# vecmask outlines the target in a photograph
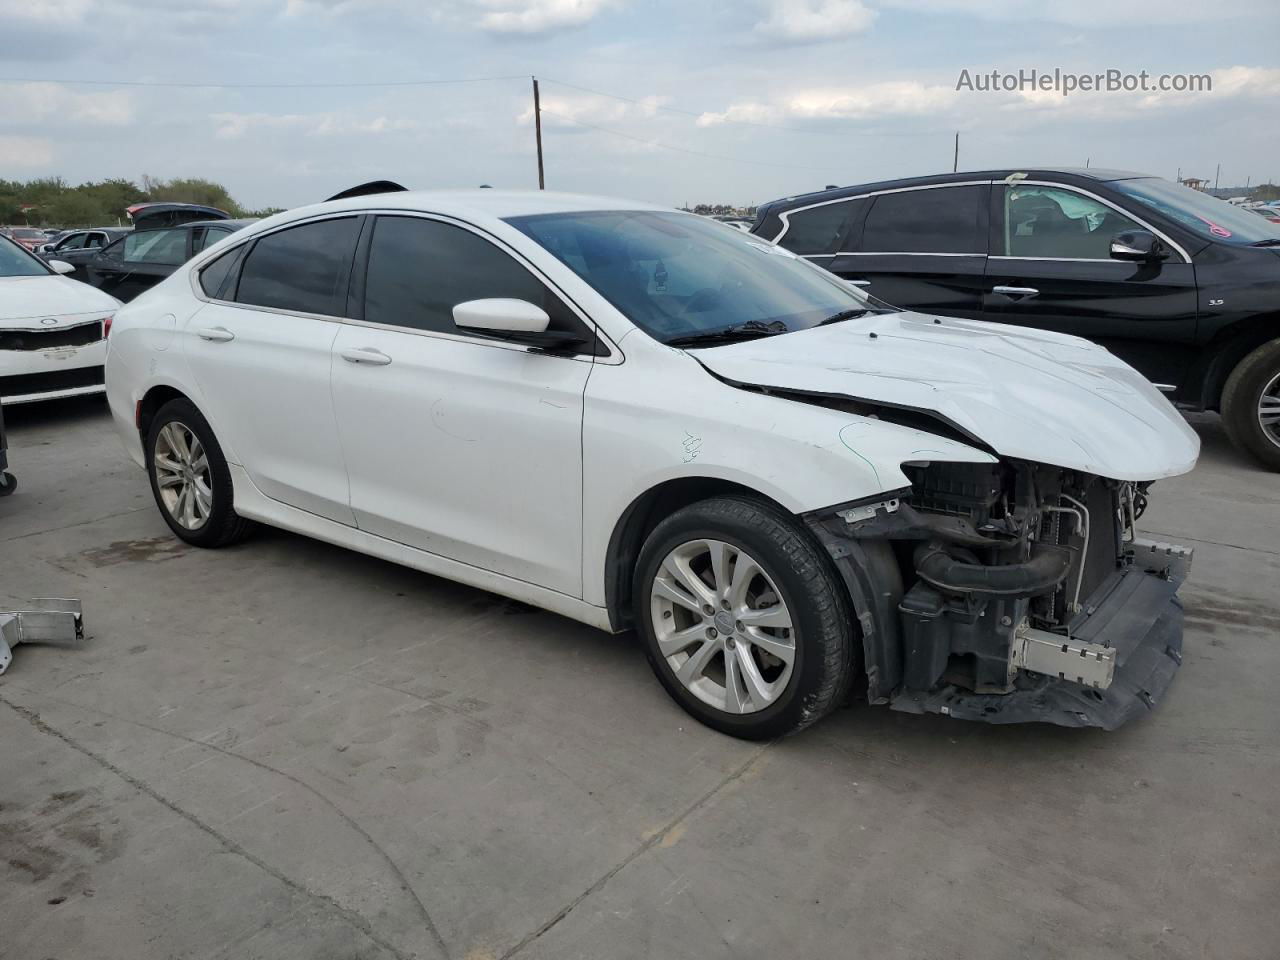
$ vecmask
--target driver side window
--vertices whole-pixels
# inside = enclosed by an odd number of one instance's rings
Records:
[[[550,317],[549,329],[576,333],[588,341],[583,352],[591,352],[596,337],[560,298],[510,255],[471,231],[443,222],[414,217],[379,216],[369,246],[363,319],[376,323],[446,333],[459,333],[452,316],[452,307],[472,299],[509,298],[524,300],[543,308]]]
[[[1111,207],[1085,195],[1066,189],[1029,185],[1013,185],[1006,188],[1004,210],[1004,254],[1011,257],[1109,260],[1111,239],[1120,231],[1142,228],[1139,224]]]

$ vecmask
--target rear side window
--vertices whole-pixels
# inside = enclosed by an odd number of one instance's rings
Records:
[[[346,292],[352,258],[359,230],[359,217],[348,217],[314,222],[273,233],[259,239],[245,258],[235,299],[238,303],[330,316],[342,316],[345,312]]]
[[[218,257],[200,272],[199,282],[205,294],[214,299],[229,299],[231,293],[229,280],[244,250],[244,246],[239,246]]]
[[[854,209],[852,202],[846,201],[798,210],[787,216],[788,228],[779,241],[780,245],[797,254],[805,255],[834,253],[844,231],[844,227]]]
[[[186,245],[187,231],[180,229],[165,229],[135,232],[125,236],[123,247],[125,261],[132,262],[165,265],[181,265],[186,259]]]
[[[386,216],[378,217],[370,246],[366,287],[364,319],[371,322],[440,332],[457,333],[452,314],[453,306],[476,298],[519,298],[542,307],[551,318],[549,329],[574,331],[590,341],[593,337],[573,312],[533,274],[497,246],[472,232],[450,224],[419,218]]]
[[[986,253],[986,245],[979,228],[985,190],[981,185],[912,190],[876,196],[864,224],[861,251],[891,253]]]

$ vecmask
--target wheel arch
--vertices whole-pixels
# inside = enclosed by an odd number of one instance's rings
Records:
[[[695,502],[723,495],[746,496],[766,502],[791,516],[792,511],[765,494],[746,485],[722,478],[706,476],[684,476],[666,480],[651,487],[635,498],[622,513],[615,524],[608,543],[605,568],[605,596],[611,628],[618,632],[634,626],[632,579],[641,548],[649,534],[661,521],[676,511]]]
[[[1204,374],[1200,403],[1204,409],[1220,411],[1224,386],[1236,366],[1247,356],[1259,347],[1274,340],[1280,340],[1280,311],[1253,317],[1233,326],[1219,334],[1209,346],[1208,353],[1211,357]]]
[[[135,417],[135,424],[144,443],[149,432],[151,424],[157,412],[167,403],[176,399],[183,399],[194,404],[192,398],[175,387],[168,384],[158,384],[149,388],[138,402]]]

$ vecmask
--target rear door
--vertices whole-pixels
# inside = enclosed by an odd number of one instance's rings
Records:
[[[471,565],[578,597],[581,593],[581,439],[584,390],[592,367],[591,342],[579,353],[549,353],[495,337],[475,336],[454,326],[451,309],[458,303],[480,298],[516,298],[539,304],[551,317],[551,329],[572,330],[594,341],[594,330],[513,251],[464,225],[424,217],[379,215],[368,244],[363,301],[362,322],[344,324],[334,344],[333,401],[350,479],[352,508],[361,530]]]
[[[201,392],[201,406],[234,463],[241,464],[257,488],[270,499],[352,526],[346,470],[338,440],[331,390],[331,348],[345,314],[351,266],[362,217],[349,215],[317,220],[279,230],[233,248],[202,269],[198,280],[209,301],[180,328],[183,347]]]
[[[128,302],[167,277],[190,257],[190,230],[179,228],[133,232],[104,248],[90,261],[88,269],[90,282],[120,300]]]
[[[859,225],[852,226],[841,251],[831,260],[831,270],[888,303],[908,309],[975,318],[980,316],[986,255],[989,183],[984,182],[907,188],[877,193],[866,198],[867,210]]]
[[[991,249],[984,296],[984,318],[1081,336],[1103,345],[1169,393],[1179,384],[1195,356],[1197,306],[1195,269],[1180,248],[1165,237],[1170,256],[1162,262],[1140,263],[1110,259],[1110,241],[1120,231],[1138,229],[1158,233],[1138,216],[1095,194],[1063,184],[1024,181],[996,185],[992,194]]]

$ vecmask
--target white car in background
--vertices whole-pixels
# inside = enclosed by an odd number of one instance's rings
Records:
[[[1180,661],[1182,612],[1175,594],[1191,563],[1189,550],[1139,540],[1134,529],[1154,481],[1190,471],[1198,455],[1198,438],[1156,388],[1107,351],[1072,336],[907,313],[879,302],[783,249],[688,213],[588,196],[482,191],[351,196],[273,216],[216,243],[117,315],[109,339],[106,388],[126,449],[148,473],[158,508],[177,537],[202,547],[226,546],[260,521],[532,603],[609,631],[637,629],[658,678],[683,709],[719,730],[746,738],[772,737],[804,728],[861,690],[874,703],[994,722],[1039,721],[1113,728],[1161,699]]]
[[[62,275],[72,271],[72,265],[56,260],[46,263],[13,241],[0,236],[0,402],[7,405],[68,396],[104,392],[105,332],[120,301],[95,288]]]

